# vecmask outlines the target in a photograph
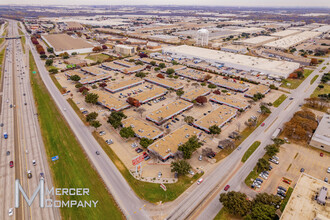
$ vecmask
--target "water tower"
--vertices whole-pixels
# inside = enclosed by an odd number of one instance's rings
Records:
[[[207,46],[208,44],[209,31],[206,29],[201,29],[197,31],[197,45],[202,46]]]

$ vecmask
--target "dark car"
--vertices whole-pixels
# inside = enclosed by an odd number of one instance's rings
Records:
[[[306,169],[302,168],[301,167],[300,172],[304,172],[305,170]]]
[[[176,121],[174,120],[171,121],[174,123],[176,123]]]
[[[143,150],[141,148],[137,148],[134,150],[138,153],[142,152]]]
[[[179,121],[179,119],[177,118],[174,119],[177,121]]]
[[[280,189],[285,192],[287,191],[284,187],[280,186],[277,188]]]
[[[150,158],[149,154],[147,157],[144,157],[145,162],[146,161],[150,159]]]
[[[96,155],[100,155],[100,152],[98,151],[96,151]]]
[[[221,145],[218,145],[218,148],[223,149],[225,148]]]
[[[7,151],[6,154],[8,157],[10,155],[10,151]]]

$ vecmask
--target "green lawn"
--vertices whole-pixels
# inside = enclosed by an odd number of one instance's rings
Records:
[[[26,41],[25,36],[22,36],[21,39],[22,46],[23,52],[24,54],[25,52],[25,43]],[[20,35],[25,35],[24,34],[19,28],[18,30]]]
[[[110,215],[112,219],[123,219],[124,217],[96,171],[91,165],[83,150],[69,126],[59,111],[42,81],[39,73],[33,74],[32,71],[38,71],[30,51],[30,71],[31,83],[34,96],[39,116],[39,122],[46,151],[48,161],[52,174],[55,187],[62,188],[89,188],[91,195],[77,196],[61,196],[57,198],[65,201],[72,200],[98,200],[98,204],[96,208],[61,208],[60,210],[62,219],[109,219]],[[55,155],[59,155],[59,160],[53,163],[50,158]]]
[[[291,187],[289,187],[287,191],[286,196],[282,202],[280,206],[281,213],[282,212],[283,212],[285,208],[285,207],[287,204],[293,191],[293,188]]]
[[[289,89],[296,89],[304,80],[306,78],[311,74],[314,70],[305,69],[304,72],[304,78],[300,79],[284,79],[283,78],[281,87]],[[287,83],[290,83],[290,85],[287,85]]]
[[[319,94],[326,94],[330,93],[330,85],[328,84],[319,84],[325,86],[323,87],[325,88],[321,89],[317,87],[312,94],[311,97],[318,97]]]
[[[253,180],[258,177],[260,172],[257,171],[257,166],[256,164],[253,170],[252,170],[246,178],[245,180],[245,184],[249,187],[251,186],[253,182],[252,180]],[[270,158],[269,156],[265,154],[262,158],[263,158],[268,161],[269,157]]]
[[[230,219],[230,215],[226,212],[225,208],[222,208],[219,212],[215,217],[214,220],[228,220]]]
[[[191,185],[203,175],[201,174],[195,174],[195,176],[191,178],[187,176],[183,176],[179,177],[178,183],[169,184],[163,183],[167,187],[167,191],[164,191],[161,187],[160,189],[160,184],[146,182],[140,181],[134,178],[126,167],[118,157],[113,151],[98,134],[97,132],[93,132],[93,135],[113,162],[134,191],[141,198],[152,203],[155,203],[160,201],[164,202],[173,201],[179,196]]]
[[[261,143],[259,142],[261,141],[255,141],[249,148],[245,153],[243,156],[241,161],[244,163],[253,153],[258,147]]]
[[[0,83],[1,81],[2,67],[4,57],[5,51],[5,47],[0,53]]]
[[[311,85],[314,83],[319,76],[320,75],[315,75],[310,82]]]
[[[110,56],[103,54],[92,54],[85,57],[86,58],[92,60],[96,62],[98,62],[96,61],[102,62],[110,57]]]
[[[58,82],[56,78],[56,74],[50,74],[50,76],[55,85],[63,95],[66,91],[66,89],[61,86],[59,82]]]
[[[273,102],[273,106],[276,107],[280,106],[280,105],[287,97],[287,95],[283,94],[277,99],[277,100]]]

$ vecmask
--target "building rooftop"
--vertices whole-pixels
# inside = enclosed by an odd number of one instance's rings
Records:
[[[142,103],[150,99],[150,100],[161,95],[165,94],[167,91],[167,89],[161,87],[155,86],[151,89],[146,88],[144,91],[133,96],[132,97],[136,99],[141,103]]]
[[[104,69],[93,66],[88,66],[90,67],[84,67],[80,69],[82,70],[89,73],[93,75],[111,74],[113,72],[105,70]]]
[[[177,153],[179,145],[185,144],[189,139],[190,138],[195,135],[198,136],[201,132],[201,131],[191,126],[185,125],[184,125],[166,136],[158,140],[152,144],[147,148],[151,150],[152,151],[157,152],[161,157],[165,158],[171,154]]]
[[[268,36],[259,36],[257,37],[249,38],[241,41],[242,43],[254,45],[256,44],[260,44],[271,41],[276,39],[276,37]]]
[[[227,80],[225,79],[221,76],[217,76],[210,79],[209,82],[217,85],[221,85],[229,89],[240,91],[240,90],[243,91],[247,89],[248,88],[247,84],[243,83],[239,83],[241,82],[238,80],[235,82],[229,79]]]
[[[122,120],[122,123],[124,127],[128,127],[131,126],[134,131],[139,138],[142,138],[155,139],[163,135],[163,132],[161,131],[157,128],[140,119],[138,119],[134,117],[129,117],[127,118]]]
[[[202,88],[194,89],[184,93],[181,97],[181,98],[186,100],[191,101],[195,100],[198,96],[202,96],[207,94],[210,93],[210,89],[203,87]]]
[[[177,74],[181,76],[196,80],[201,81],[203,81],[205,77],[205,76],[210,75],[210,76],[212,75],[206,72],[201,71],[189,68],[185,68],[187,69],[184,69],[176,71],[176,75]]]
[[[203,48],[184,45],[179,46],[175,46],[171,47],[163,48],[163,52],[170,53],[174,56],[194,57],[214,63],[222,63],[226,66],[247,71],[257,71],[262,72],[268,74],[275,74],[286,78],[287,76],[299,67],[299,63],[290,62],[284,61],[278,61],[255,57],[246,55],[238,54],[222,51],[214,50]]]
[[[250,105],[246,102],[233,97],[227,96],[218,95],[214,95],[210,97],[210,100],[220,103],[222,103],[226,105],[228,105],[232,107],[241,109],[245,109]]]
[[[130,79],[122,81],[113,81],[106,87],[104,88],[110,91],[114,91],[123,89],[129,86],[135,86],[133,85],[138,84],[144,82],[144,80],[139,78],[134,78]]]
[[[305,173],[302,173],[296,184],[293,192],[281,216],[280,220],[305,219],[330,219],[330,205],[328,201],[325,206],[320,204],[316,200],[312,199],[317,195],[315,194],[320,194],[322,187],[324,187],[329,190],[330,184],[327,183],[319,179],[317,179]]]
[[[104,62],[106,63],[102,63],[102,67],[103,66],[107,68],[109,68],[115,70],[121,70],[125,68],[124,66],[116,64],[112,62]]]
[[[87,75],[79,71],[73,70],[68,70],[70,71],[65,71],[64,74],[69,77],[70,77],[74,75],[78,75],[81,79],[88,77],[90,75]]]
[[[79,81],[81,84],[93,83],[98,81],[106,79],[111,78],[113,74],[109,73],[105,74],[93,76],[90,76],[83,78]]]
[[[268,86],[261,84],[257,85],[254,85],[249,88],[249,90],[245,92],[245,96],[252,97],[253,97],[253,95],[257,93],[265,94],[271,89]]]
[[[146,117],[151,120],[157,123],[161,123],[162,121],[166,120],[174,115],[175,115],[193,106],[193,104],[184,100],[180,100],[182,99],[178,100],[174,101],[176,102],[172,102],[167,105],[160,108],[148,114]]]
[[[111,110],[118,111],[130,107],[130,105],[125,101],[121,99],[117,98],[116,98],[109,93],[105,91],[95,90],[91,91],[99,95],[98,101],[104,106]]]
[[[284,37],[295,34],[300,33],[300,31],[298,30],[286,30],[282,31],[271,34],[271,36],[282,37]]]
[[[163,79],[162,79],[158,77],[147,77],[149,78],[145,78],[145,80],[153,83],[161,85],[167,88],[173,88],[175,90],[182,89],[183,87],[182,83],[177,82],[173,80]]]
[[[265,30],[264,28],[239,28],[241,29],[236,29],[232,31],[243,33],[257,33],[262,31],[266,31]]]
[[[236,116],[237,110],[233,108],[228,106],[221,105],[216,109],[212,111],[212,112],[201,118],[198,121],[194,122],[194,125],[199,127],[205,130],[208,130],[210,126],[216,125],[220,127],[221,127],[226,123],[232,118]]]
[[[272,47],[282,49],[287,49],[312,38],[319,36],[322,33],[318,32],[305,31],[305,32],[300,33],[295,35],[289,36],[286,37],[281,39],[264,44],[264,46],[268,47]]]
[[[42,35],[43,39],[44,37],[48,43],[53,47],[55,51],[62,51],[79,49],[88,48],[93,48],[93,45],[84,40],[80,38],[74,38],[66,34],[50,34],[46,35]]]
[[[329,145],[330,141],[330,132],[329,134],[330,126],[330,115],[325,113],[321,120],[318,126],[313,135],[312,140],[322,143],[324,143],[324,145]]]

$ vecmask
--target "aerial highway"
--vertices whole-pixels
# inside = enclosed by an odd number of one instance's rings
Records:
[[[41,76],[43,81],[56,104],[67,121],[87,155],[106,185],[125,215],[129,219],[150,219],[144,207],[144,202],[140,200],[132,190],[124,178],[113,163],[109,158],[102,148],[94,138],[87,127],[83,123],[56,87],[50,77],[48,72],[44,66],[44,62],[40,60],[39,56],[32,44],[29,36],[24,29],[24,32],[28,40],[28,44],[31,50]],[[95,154],[96,151],[100,151],[100,155]]]

